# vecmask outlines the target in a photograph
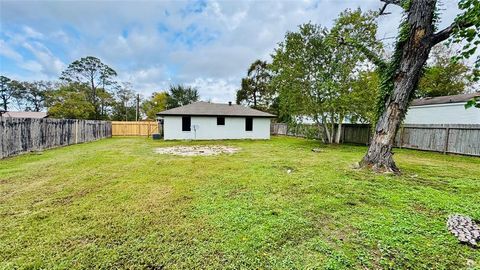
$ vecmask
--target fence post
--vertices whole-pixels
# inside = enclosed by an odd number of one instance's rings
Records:
[[[404,126],[402,126],[400,131],[400,135],[399,142],[400,143],[399,148],[401,149],[403,147],[404,137]]]
[[[75,144],[79,143],[78,142],[78,121],[80,120],[76,119],[75,122]]]
[[[444,149],[443,153],[446,154],[448,151],[449,135],[450,128],[446,127],[448,128],[445,128],[445,132],[446,132],[445,136]]]

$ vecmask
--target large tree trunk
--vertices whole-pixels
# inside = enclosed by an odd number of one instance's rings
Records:
[[[435,0],[412,0],[410,8],[406,11],[408,15],[406,19],[406,23],[409,30],[405,38],[399,37],[399,41],[396,48],[397,59],[393,59],[389,67],[395,67],[394,71],[389,78],[393,84],[393,89],[386,89],[391,91],[386,97],[383,112],[379,117],[375,129],[367,154],[364,157],[360,164],[363,167],[371,167],[376,171],[400,173],[393,159],[392,147],[393,147],[396,134],[408,108],[409,102],[414,90],[417,86],[422,69],[427,60],[431,48],[434,44],[431,42],[435,25],[433,21],[436,2]]]

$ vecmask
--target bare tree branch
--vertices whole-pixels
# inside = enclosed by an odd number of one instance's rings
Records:
[[[429,41],[431,42],[432,46],[437,44],[449,38],[453,32],[455,28],[467,28],[473,26],[473,22],[454,22],[449,26],[442,30],[436,33],[431,36]]]
[[[385,3],[383,6],[379,11],[379,12],[378,16],[392,14],[389,12],[385,12],[386,9],[389,4],[401,5],[400,4],[400,0],[379,0]]]
[[[441,42],[449,38],[451,35],[453,31],[454,27],[456,27],[456,24],[454,23],[442,30],[432,35],[430,41],[432,45],[432,46]]]
[[[378,15],[380,16],[382,15],[386,15],[391,13],[388,12],[386,13],[385,11],[388,5],[388,3],[385,3],[381,9],[380,10]]]

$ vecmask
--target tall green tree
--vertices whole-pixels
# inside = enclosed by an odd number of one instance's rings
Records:
[[[84,84],[72,83],[61,85],[59,89],[52,91],[47,95],[46,104],[48,107],[48,113],[50,117],[55,118],[78,119],[92,119],[95,114],[95,108],[88,99],[87,94],[89,90],[87,88]]]
[[[380,82],[379,76],[377,71],[372,70],[361,70],[355,78],[352,83],[350,98],[351,112],[349,115],[349,120],[353,123],[374,123],[376,115],[374,109],[376,104],[376,100],[378,95]]]
[[[432,59],[432,63],[428,64],[427,65],[418,85],[417,97],[432,97],[452,95],[461,94],[467,92],[469,87],[472,83],[469,78],[470,70],[461,60],[457,61],[452,61],[453,52],[449,48],[441,44],[439,44],[433,48],[430,58]]]
[[[386,61],[377,55],[375,51],[362,46],[356,46],[378,65],[381,77],[381,82],[376,124],[373,136],[368,151],[359,164],[363,167],[369,167],[376,171],[400,172],[393,159],[392,149],[394,144],[395,137],[401,123],[405,116],[409,102],[414,96],[425,64],[433,46],[444,41],[453,35],[457,40],[465,40],[472,46],[462,53],[466,55],[472,55],[478,45],[480,21],[480,0],[459,0],[459,8],[463,11],[449,27],[436,32],[436,24],[439,18],[437,12],[437,0],[380,0],[385,3],[379,14],[383,14],[389,4],[399,5],[403,10],[404,16],[397,39],[393,56],[390,60]]]
[[[359,10],[347,10],[339,16],[331,30],[309,23],[300,26],[299,31],[286,33],[285,42],[280,43],[273,56],[273,61],[271,68],[273,72],[272,87],[279,92],[279,104],[281,115],[291,115],[293,119],[308,116],[314,120],[319,128],[323,130],[325,142],[339,142],[342,124],[345,118],[354,115],[359,115],[360,112],[354,111],[360,106],[354,106],[352,102],[360,102],[358,93],[353,90],[353,83],[358,73],[359,65],[365,61],[364,55],[346,46],[339,46],[338,40],[349,40],[365,46],[375,47],[381,49],[380,43],[376,42],[375,35],[377,30],[372,12],[364,14]]]
[[[171,85],[168,93],[167,100],[167,108],[169,109],[186,105],[195,102],[199,100],[199,94],[197,89],[193,87],[180,85]]]
[[[99,119],[110,119],[112,110],[112,108],[116,103],[114,94],[110,91],[107,90],[103,88],[98,88],[97,91],[98,100],[99,114],[100,115]]]
[[[6,111],[12,108],[11,104],[14,99],[21,99],[22,92],[22,88],[20,83],[5,76],[0,76],[0,108]]]
[[[270,89],[269,86],[271,75],[266,61],[257,60],[252,63],[247,71],[247,77],[243,78],[241,82],[241,89],[238,90],[236,94],[236,104],[245,104],[253,108],[267,110],[269,109],[273,102],[274,95]]]
[[[156,119],[156,114],[166,109],[168,94],[167,92],[163,91],[159,92],[154,92],[149,99],[148,99],[143,102],[141,107],[144,114],[146,115],[147,119],[152,120]]]
[[[349,119],[361,118],[367,118],[369,113],[365,111],[364,103],[368,103],[368,95],[375,96],[377,91],[366,93],[369,89],[352,88],[359,76],[359,73],[369,66],[365,55],[346,46],[338,46],[338,40],[348,40],[348,42],[353,42],[362,46],[371,48],[377,51],[382,51],[382,44],[376,38],[377,31],[376,14],[372,12],[363,13],[360,9],[353,10],[347,9],[339,15],[328,35],[331,58],[330,65],[333,82],[337,89],[337,95],[333,100],[332,117],[333,121],[337,124],[337,128],[334,139],[334,143],[339,143],[343,122],[347,116]]]
[[[0,75],[0,95],[1,101],[2,103],[0,104],[2,109],[6,111],[7,111],[10,98],[11,98],[13,92],[12,90],[11,83],[11,79],[2,75],[1,77]]]
[[[101,119],[101,103],[99,95],[99,89],[103,89],[103,91],[108,91],[107,88],[117,84],[114,79],[117,75],[117,72],[97,58],[92,56],[87,56],[71,63],[66,70],[62,72],[60,79],[66,82],[74,82],[78,84],[84,84],[87,88],[87,100],[91,103],[94,108],[94,119]]]
[[[41,111],[45,108],[45,104],[48,94],[52,92],[56,87],[54,83],[49,81],[35,81],[31,82],[21,82],[22,88],[22,95],[21,97],[24,101],[24,110],[29,111],[33,111],[37,112]]]
[[[135,121],[136,114],[135,99],[135,93],[132,87],[131,83],[125,82],[116,86],[115,102],[112,107],[112,112],[111,119],[119,121]]]
[[[273,75],[271,82],[271,87],[279,92],[279,107],[281,117],[288,118],[295,122],[299,121],[303,116],[308,116],[315,120],[320,129],[325,128],[325,122],[321,120],[326,118],[327,109],[325,105],[328,102],[326,93],[330,89],[322,86],[327,76],[324,63],[325,59],[322,53],[325,47],[325,34],[326,30],[317,25],[308,23],[300,26],[298,32],[289,32],[285,35],[285,39],[275,50],[272,56],[272,60],[271,68]],[[330,138],[324,138],[326,142]]]
[[[37,85],[30,83],[25,84],[25,100],[30,100],[26,105],[29,110],[41,109],[44,105],[47,108],[50,116],[56,118],[89,119],[110,119],[112,114],[112,107],[116,104],[113,96],[110,92],[106,91],[102,88],[98,88],[97,92],[99,103],[98,112],[94,107],[89,98],[90,89],[87,85],[79,83],[72,82],[59,84],[47,83],[45,84],[41,83]],[[97,114],[99,112],[99,118]]]

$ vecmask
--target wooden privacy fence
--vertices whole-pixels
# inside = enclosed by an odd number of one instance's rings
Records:
[[[395,143],[395,147],[450,153],[480,156],[480,124],[405,124],[400,129],[396,136]],[[358,124],[346,124],[342,125],[341,141],[345,143],[369,144],[372,135],[372,131],[370,125]],[[300,129],[300,133],[298,127],[292,131],[289,129],[287,124],[277,123],[271,127],[272,134],[277,135],[284,135],[304,137],[308,137],[307,134],[302,134],[301,131],[306,129]],[[320,131],[318,136],[320,137]]]
[[[43,118],[39,119],[35,118],[20,118],[0,117],[0,158],[4,158],[26,152],[35,151],[62,146],[92,141],[107,137],[111,137],[111,123],[107,121],[86,120],[58,119]]]
[[[469,155],[480,156],[480,124],[476,125],[470,124],[452,124],[448,125],[406,125],[401,128],[396,137],[396,145],[400,147],[441,152],[446,153],[464,154]]]
[[[155,133],[159,133],[159,126],[158,122],[152,121],[112,121],[112,136],[149,136]]]

